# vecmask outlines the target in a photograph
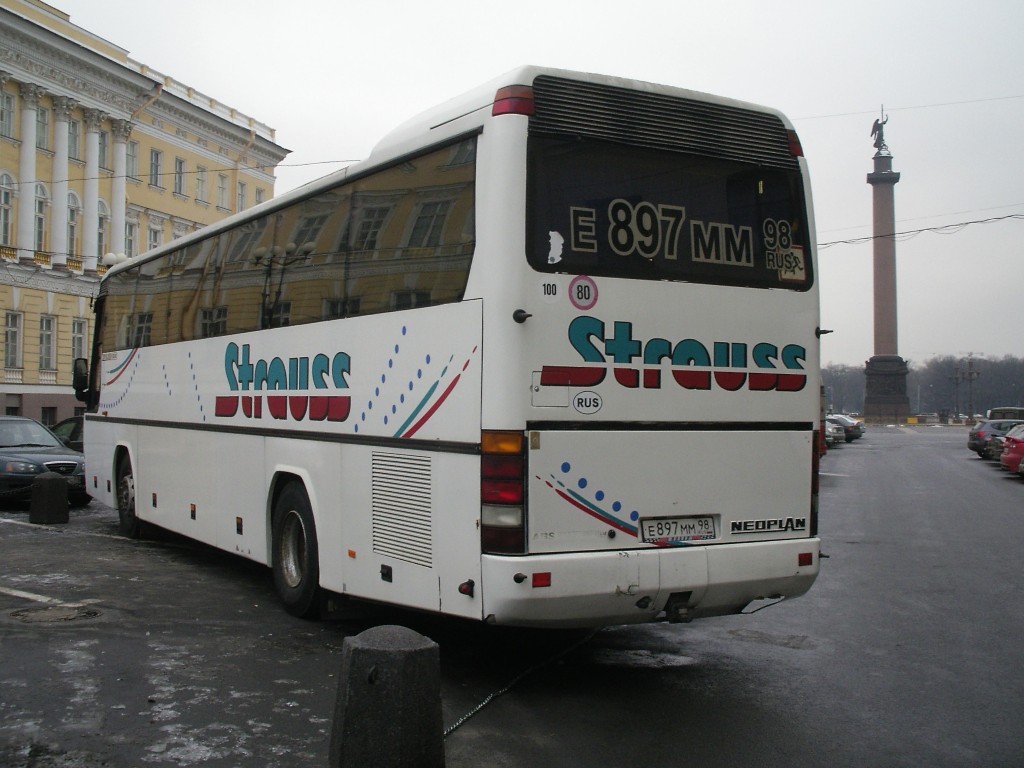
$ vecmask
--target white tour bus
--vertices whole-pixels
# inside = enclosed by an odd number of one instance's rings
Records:
[[[585,626],[694,618],[740,612],[754,600],[799,596],[818,574],[816,438],[819,420],[818,297],[808,173],[792,124],[774,110],[675,88],[602,76],[524,67],[395,129],[364,161],[111,268],[100,284],[93,359],[76,361],[76,389],[88,406],[85,427],[89,493],[118,510],[121,533],[135,537],[146,522],[271,566],[279,597],[295,615],[317,615],[325,595],[341,595],[509,625]]]

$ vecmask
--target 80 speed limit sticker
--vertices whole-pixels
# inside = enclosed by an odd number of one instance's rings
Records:
[[[582,311],[590,310],[595,306],[598,298],[598,290],[596,285],[592,278],[584,275],[579,275],[572,280],[569,287],[569,297],[570,301],[575,308]]]

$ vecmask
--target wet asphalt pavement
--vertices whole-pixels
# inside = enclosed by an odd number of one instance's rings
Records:
[[[32,525],[24,509],[0,509],[0,768],[285,768],[326,765],[344,639],[379,624],[404,624],[440,645],[442,706],[447,766],[517,768],[624,766],[782,766],[1015,767],[1024,764],[1024,650],[1024,575],[1018,552],[1024,537],[1024,480],[1009,476],[965,450],[966,430],[882,429],[829,453],[822,463],[821,526],[825,559],[818,582],[807,596],[748,615],[698,621],[690,624],[606,628],[595,633],[520,631],[381,608],[319,622],[296,620],[279,607],[269,571],[252,563],[165,533],[135,542],[116,535],[116,514],[97,504],[72,512],[67,525]],[[387,740],[390,724],[370,724]]]

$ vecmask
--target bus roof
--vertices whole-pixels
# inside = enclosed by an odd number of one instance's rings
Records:
[[[420,149],[480,128],[491,115],[489,110],[499,89],[516,85],[531,86],[538,76],[544,75],[743,109],[779,117],[786,129],[792,130],[792,124],[783,114],[773,108],[683,88],[618,77],[530,65],[524,65],[514,69],[419,114],[402,123],[387,134],[375,145],[368,157],[245,210],[232,215],[111,267],[105,275],[116,274],[165,253],[204,239],[333,187],[348,179],[370,171]]]

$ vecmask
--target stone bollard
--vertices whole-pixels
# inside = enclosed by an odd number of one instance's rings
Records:
[[[35,524],[69,523],[68,486],[65,477],[53,472],[43,472],[33,479],[29,521]]]
[[[376,768],[442,768],[445,764],[440,688],[439,649],[434,642],[410,629],[399,626],[378,626],[344,640],[342,662],[330,746],[329,768],[349,768],[369,766]]]

